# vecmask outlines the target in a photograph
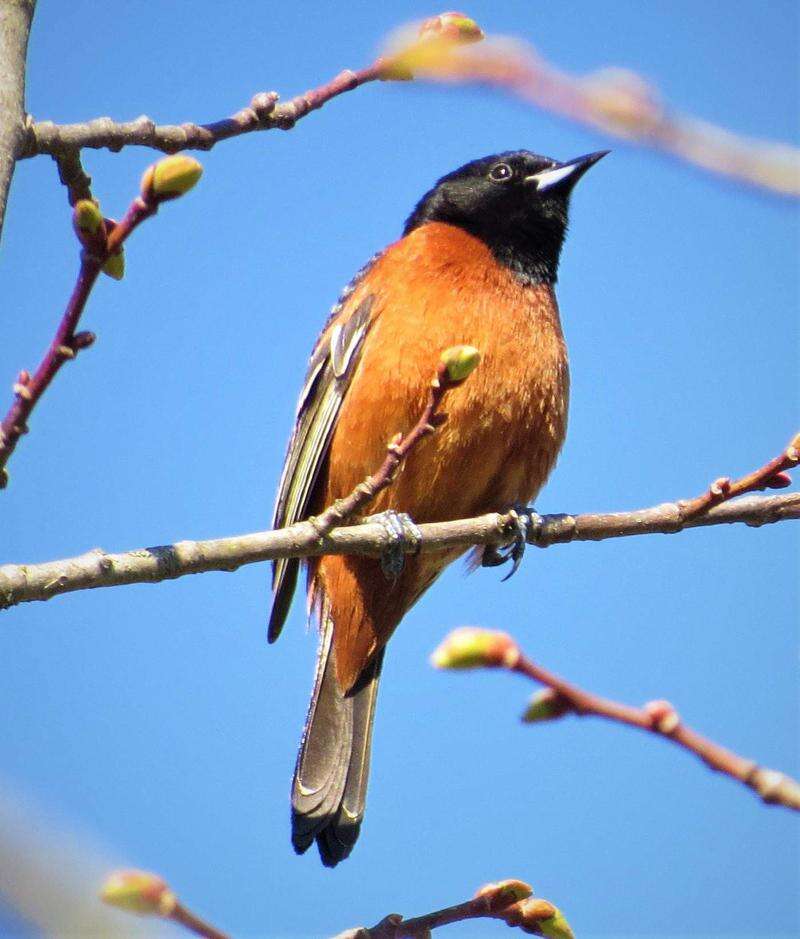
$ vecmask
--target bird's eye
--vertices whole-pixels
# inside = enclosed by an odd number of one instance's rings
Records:
[[[511,179],[513,175],[513,170],[507,163],[499,163],[492,167],[489,174],[490,179],[497,182],[502,182]]]

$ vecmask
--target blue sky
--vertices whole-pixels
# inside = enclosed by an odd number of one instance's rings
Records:
[[[797,529],[789,524],[757,530],[729,528],[530,551],[521,572],[506,585],[490,570],[466,577],[458,563],[408,616],[390,646],[377,721],[368,814],[354,856],[333,872],[289,849],[288,788],[310,686],[315,644],[298,601],[279,645],[266,647],[267,567],[70,596],[14,609],[0,616],[0,779],[47,813],[102,844],[116,862],[160,871],[192,905],[237,936],[321,936],[398,911],[411,915],[459,901],[487,880],[518,876],[564,908],[579,936],[779,936],[799,929],[797,821],[661,741],[590,719],[523,728],[517,718],[532,687],[502,674],[435,674],[426,658],[447,630],[467,622],[508,629],[540,662],[595,691],[633,703],[666,696],[695,728],[766,765],[799,773]],[[266,528],[295,402],[310,345],[341,287],[374,251],[395,238],[413,204],[438,176],[477,156],[522,146],[564,159],[610,145],[614,151],[577,188],[558,289],[573,374],[570,432],[561,460],[537,506],[542,511],[597,511],[638,507],[695,494],[717,475],[744,473],[775,454],[798,427],[798,215],[794,204],[721,181],[486,92],[405,85],[370,85],[331,104],[290,131],[249,136],[202,155],[206,175],[192,196],[168,206],[130,240],[125,281],[99,283],[83,321],[99,340],[58,378],[10,465],[11,486],[1,495],[0,562],[55,560],[99,545],[113,550]],[[171,121],[216,119],[244,105],[255,91],[275,88],[287,97],[369,60],[390,28],[438,10],[417,2],[328,4],[98,3],[40,1],[30,49],[28,108],[37,118],[70,121],[106,114]],[[581,73],[611,64],[641,71],[673,105],[744,134],[796,142],[798,10],[792,1],[535,4],[486,0],[466,8],[487,30],[525,37],[558,66]],[[18,166],[0,256],[0,374],[9,386],[20,367],[33,367],[49,340],[74,279],[78,253],[54,165],[44,157]],[[132,149],[85,159],[105,211],[118,216],[133,195],[150,152]],[[503,935],[501,923],[451,927],[454,937]]]

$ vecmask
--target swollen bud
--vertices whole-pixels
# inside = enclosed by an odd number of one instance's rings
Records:
[[[519,658],[520,652],[514,640],[506,633],[474,627],[461,627],[451,632],[435,650],[430,660],[434,667],[442,669],[466,669],[482,667],[513,667]]]
[[[574,935],[568,922],[561,910],[555,907],[555,913],[551,917],[541,920],[539,924],[540,934],[548,939],[574,939]]]
[[[481,41],[484,37],[482,30],[474,20],[462,13],[449,12],[428,19],[421,23],[415,35],[407,30],[401,31],[386,56],[381,59],[381,79],[386,80],[411,80],[416,73],[447,71],[459,47]]]
[[[509,905],[526,899],[532,895],[532,887],[526,883],[519,880],[511,879],[487,884],[479,889],[475,894],[475,898],[483,898],[486,902],[489,910],[501,909]]]
[[[163,879],[150,872],[135,870],[124,870],[114,872],[107,878],[100,891],[100,899],[109,905],[139,915],[169,916],[176,904],[176,898]]]
[[[481,359],[481,353],[477,348],[467,345],[460,345],[447,348],[441,353],[440,360],[445,367],[447,379],[452,382],[460,382],[466,379],[477,367]]]
[[[544,688],[534,693],[531,697],[521,719],[526,723],[543,722],[558,719],[571,710],[564,698],[551,688]]]
[[[93,200],[87,199],[77,201],[73,210],[73,221],[77,232],[92,235],[97,234],[103,227],[104,223],[103,216],[98,206]]]
[[[422,22],[419,29],[419,38],[441,37],[458,44],[468,44],[480,41],[484,38],[484,34],[480,27],[474,20],[463,13],[453,11],[434,16]]]
[[[551,903],[543,899],[537,898],[529,898],[513,905],[508,910],[503,912],[502,917],[509,926],[520,928],[524,933],[547,937],[551,939],[574,939],[573,933],[561,911]]]
[[[194,187],[199,180],[203,172],[203,167],[198,161],[191,157],[181,154],[177,154],[164,158],[146,169],[141,179],[141,193],[143,198],[154,197],[161,200],[176,198],[184,194]]]
[[[125,258],[123,249],[121,247],[116,253],[109,255],[102,267],[103,272],[115,280],[122,280],[125,272]]]

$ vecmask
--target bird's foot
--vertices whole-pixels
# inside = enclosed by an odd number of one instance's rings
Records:
[[[383,550],[380,558],[381,568],[387,580],[394,581],[399,577],[403,570],[406,553],[414,553],[418,550],[422,537],[418,528],[408,514],[387,510],[387,511],[366,517],[362,521],[366,523],[376,523],[381,525],[388,536],[390,542]]]
[[[511,561],[512,565],[511,569],[502,580],[506,581],[517,572],[520,566],[527,546],[535,529],[536,520],[540,517],[532,506],[516,505],[508,512],[514,530],[513,539],[509,544],[501,547],[494,545],[487,545],[484,549],[481,561],[481,567],[496,567]]]

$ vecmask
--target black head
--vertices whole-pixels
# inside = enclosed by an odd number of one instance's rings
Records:
[[[442,222],[462,228],[485,242],[501,262],[509,266],[519,278],[527,283],[553,283],[556,279],[559,258],[568,223],[568,202],[573,187],[588,169],[609,151],[600,151],[563,163],[525,151],[512,151],[476,160],[443,177],[420,201],[406,223],[404,236],[427,222]]]

